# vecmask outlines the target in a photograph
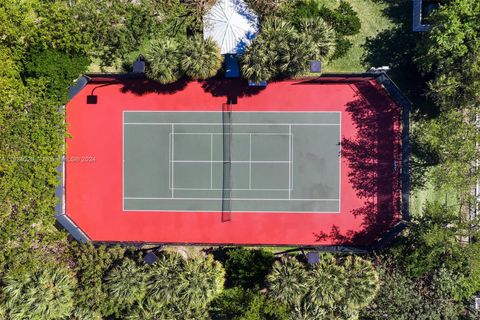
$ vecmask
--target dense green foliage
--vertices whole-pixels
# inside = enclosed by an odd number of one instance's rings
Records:
[[[357,13],[353,9],[351,5],[348,2],[341,0],[337,8],[331,9],[323,5],[317,0],[301,0],[296,2],[295,9],[292,10],[290,19],[296,21],[300,21],[303,19],[316,19],[320,18],[332,27],[336,31],[335,44],[335,51],[331,57],[332,60],[343,57],[351,47],[352,43],[347,37],[360,33],[361,23]]]
[[[383,319],[396,319],[400,320],[417,319],[421,320],[460,319],[463,310],[461,306],[452,299],[452,294],[448,291],[456,287],[455,279],[443,269],[439,270],[438,274],[427,282],[420,280],[414,281],[397,271],[386,268],[382,273],[382,284],[381,289],[377,297],[369,307],[363,313],[363,317],[366,319],[378,320]]]
[[[246,50],[241,59],[243,75],[250,80],[259,81],[269,80],[282,77],[293,77],[307,72],[310,61],[316,59],[327,60],[334,48],[334,30],[321,20],[304,20],[296,27],[292,24],[284,20],[277,18],[268,18],[263,22],[261,32]]]
[[[63,267],[56,265],[37,265],[28,269],[12,269],[6,272],[1,279],[2,285],[2,301],[4,312],[11,320],[21,319],[64,319],[70,315],[74,306],[74,289],[76,284],[73,273],[69,270]]]
[[[182,54],[181,43],[174,40],[166,40],[162,39],[157,41],[152,41],[151,45],[147,53],[146,58],[148,62],[146,74],[150,78],[158,81],[163,84],[175,82],[181,78],[182,74],[181,64],[183,55]]]
[[[289,319],[287,310],[285,306],[276,302],[271,299],[264,293],[239,287],[233,287],[222,292],[210,305],[210,316],[212,320],[285,320]]]
[[[74,245],[71,249],[71,259],[76,262],[74,269],[77,275],[78,281],[78,287],[75,295],[76,309],[77,313],[96,314],[105,314],[110,307],[109,302],[108,293],[103,280],[107,275],[108,270],[112,268],[112,266],[120,263],[125,253],[125,249],[118,247],[109,248],[102,246],[96,248],[91,245]]]
[[[286,0],[246,0],[247,5],[257,14],[258,14],[261,19],[277,15],[284,11],[284,7],[289,5],[290,1]]]
[[[143,41],[151,37],[160,25],[160,20],[153,15],[153,1],[142,1],[138,4],[128,1],[117,1],[113,0],[95,1],[82,0],[80,1],[75,1],[72,10],[79,24],[79,32],[89,38],[89,52],[93,58],[99,58],[101,66],[109,66],[115,63],[116,59],[123,59],[128,53],[136,50]]]
[[[79,75],[85,72],[90,62],[89,58],[84,55],[69,54],[52,49],[45,49],[47,50],[30,52],[24,67],[24,75],[27,79],[31,78],[35,81],[41,80],[46,85],[49,92],[55,96],[56,100],[65,103],[67,99],[67,90],[73,83],[77,79]]]
[[[185,76],[194,79],[206,79],[215,75],[221,67],[222,59],[218,46],[211,39],[205,40],[198,35],[194,37],[182,40],[170,39],[161,39],[152,41],[146,56],[147,62],[147,68],[146,72],[148,77],[161,83],[166,84],[174,82]]]
[[[128,317],[131,319],[167,319],[171,318],[176,319],[202,319],[207,317],[207,307],[210,301],[223,290],[224,275],[224,271],[221,265],[210,256],[201,256],[185,259],[176,254],[167,254],[162,256],[155,264],[146,270],[147,281],[146,286],[146,298],[136,306]]]
[[[202,36],[196,35],[195,37],[185,44],[184,52],[187,53],[182,57],[181,64],[182,70],[184,71],[185,75],[193,79],[206,79],[215,76],[221,66],[223,59],[220,53],[220,50],[215,42],[210,39],[204,40]]]
[[[283,259],[275,264],[272,271],[268,276],[269,290],[272,298],[288,306],[291,318],[300,319],[332,318],[339,319],[357,319],[360,310],[366,307],[375,297],[380,287],[379,276],[371,262],[357,257],[353,258],[349,256],[344,259],[337,259],[331,255],[324,255],[319,263],[310,268],[306,267],[292,258]]]
[[[440,10],[436,10],[432,18],[432,27],[418,47],[418,60],[421,70],[432,75],[433,79],[429,83],[430,89],[429,93],[442,108],[454,108],[477,107],[480,101],[480,62],[479,58],[480,50],[480,26],[478,22],[480,13],[480,2],[473,0],[453,0],[447,5],[441,6]]]
[[[274,255],[270,252],[262,250],[251,250],[242,248],[226,249],[226,258],[223,263],[225,267],[227,280],[227,285],[231,287],[238,286],[245,288],[263,287],[264,280],[269,271],[274,260]]]
[[[414,132],[415,142],[421,150],[424,156],[425,166],[433,166],[431,182],[440,187],[451,187],[458,191],[459,195],[465,198],[462,202],[466,203],[468,200],[470,189],[475,183],[478,176],[477,172],[472,171],[471,166],[474,159],[478,159],[480,155],[477,145],[480,141],[480,137],[477,129],[474,124],[476,111],[463,110],[457,110],[456,109],[443,111],[437,118],[419,121]]]

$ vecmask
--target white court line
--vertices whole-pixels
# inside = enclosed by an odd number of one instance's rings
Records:
[[[289,178],[288,187],[288,191],[289,189],[288,196],[289,201],[291,198],[291,178],[292,170],[291,153],[292,153],[291,146],[291,135],[292,129],[290,124],[289,127],[289,167],[288,180]]]
[[[156,110],[125,110],[124,113],[221,113],[224,111],[206,110],[160,110],[162,111]],[[310,110],[302,111],[263,111],[241,110],[235,110],[235,113],[303,113],[301,114],[308,113],[341,113],[341,111],[314,111],[316,110],[308,111]]]
[[[278,136],[288,136],[288,133],[231,133],[232,137],[234,135],[259,135]],[[224,133],[199,133],[191,132],[187,133],[179,132],[180,133],[175,133],[175,135],[224,135]]]
[[[172,136],[172,172],[172,191],[171,198],[173,199],[175,198],[174,193],[174,162],[175,164],[174,157],[174,138],[175,124],[173,123],[171,124]]]
[[[195,191],[220,191],[224,190],[237,191],[282,191],[286,192],[290,190],[288,189],[262,189],[254,188],[256,189],[246,188],[235,188],[231,189],[215,188],[173,188],[176,190]]]
[[[339,199],[308,199],[304,198],[286,199],[276,198],[278,199],[256,198],[229,198],[228,200],[248,201],[252,200],[257,201],[339,201]],[[127,197],[123,199],[130,200],[172,200],[171,198],[151,197]],[[181,197],[173,199],[177,200],[223,200],[223,198],[188,198]]]
[[[172,140],[172,136],[173,135],[169,134],[169,148],[168,150],[169,154],[168,159],[169,157],[168,167],[169,177],[168,186],[170,190],[172,190],[171,181],[171,172],[172,168],[171,155],[172,155],[171,148],[172,143],[171,138]]]
[[[247,160],[232,160],[234,161],[230,161],[230,163],[257,163],[278,164],[288,164],[291,162],[287,160],[283,161],[277,160],[279,161],[274,160],[270,161],[265,161],[255,160],[251,161]],[[207,160],[175,160],[174,163],[223,163],[223,161],[221,160],[215,160],[211,161]]]
[[[342,112],[338,111],[256,111],[246,110],[244,111],[235,111],[239,113],[245,112],[246,113],[268,113],[272,114],[277,113],[299,113],[304,114],[313,113],[333,113],[340,114],[339,124],[289,123],[234,123],[231,125],[245,125],[250,126],[254,125],[263,126],[289,126],[294,125],[317,126],[340,126],[339,134],[341,143],[342,132],[341,131],[341,116]],[[125,130],[125,125],[169,125],[174,126],[174,124],[183,125],[221,125],[221,123],[174,123],[170,122],[166,123],[140,123],[130,122],[132,123],[125,122],[125,113],[138,113],[142,112],[149,113],[206,113],[204,112],[222,113],[218,111],[207,111],[203,110],[195,111],[152,111],[139,110],[135,111],[123,111],[123,127]],[[339,169],[339,199],[292,199],[294,200],[317,201],[315,200],[324,201],[339,201],[339,208],[340,206],[341,184],[341,164],[342,160],[341,153],[341,145],[340,144]],[[174,158],[174,141],[172,135],[172,170],[171,174],[172,184],[172,190],[174,185],[174,164],[173,166]],[[124,129],[122,132],[123,148],[122,152],[123,162],[125,161],[124,156],[124,151],[125,147],[124,140]],[[125,195],[124,167],[122,171],[123,193]],[[293,185],[293,168],[290,169],[292,170],[291,177],[291,184],[290,189]],[[293,149],[293,137],[290,137],[291,141],[291,148]],[[293,163],[293,150],[292,153],[290,162]],[[172,199],[187,199],[185,198],[174,198],[172,193]],[[123,202],[123,211],[130,211],[125,209]],[[238,199],[241,200],[255,200],[253,199]],[[196,200],[203,200],[204,198],[193,199]],[[270,199],[273,200],[286,200],[284,199]],[[283,135],[281,134],[271,133],[275,135]],[[140,210],[131,210],[135,212]],[[148,212],[153,210],[144,210]],[[164,210],[168,212],[172,210]],[[174,129],[172,134],[175,134]]]
[[[250,134],[249,137],[249,189],[253,189],[251,188],[252,184],[252,134]]]
[[[230,125],[259,126],[286,126],[290,125],[303,126],[338,126],[341,124],[335,123],[329,124],[315,123],[233,123]],[[173,124],[170,122],[126,122],[125,125],[168,125]],[[203,125],[210,126],[215,125],[222,126],[223,124],[219,122],[211,123],[185,123],[175,122],[174,125],[190,125],[197,126]]]
[[[311,213],[315,214],[332,213],[340,213],[340,211],[288,211],[272,210],[268,211],[254,210],[233,210],[230,212],[237,213],[270,213],[274,214],[278,213],[293,214]],[[123,212],[150,212],[154,213],[159,212],[184,212],[207,213],[220,213],[223,211],[215,210],[187,210],[169,209],[165,210],[159,209],[151,209],[147,210],[143,209],[128,209]]]
[[[339,198],[339,205],[338,203],[339,212],[341,212],[341,203],[340,198],[342,197],[341,188],[342,174],[341,176],[342,170],[342,112],[338,112],[340,113],[339,140],[339,186],[338,196]]]
[[[290,185],[291,190],[293,190],[294,182],[293,184],[294,178],[293,161],[294,156],[293,149],[293,133],[291,136],[291,148],[292,152],[291,157],[291,187]]]
[[[125,203],[124,198],[125,200],[125,137],[125,124],[124,126],[125,120],[125,115],[123,111],[122,116],[122,211],[125,211],[125,206],[124,208]]]
[[[210,158],[210,180],[211,178],[210,185],[210,189],[213,189],[213,134],[211,134],[210,137],[211,138],[210,141],[211,142],[210,145],[211,149]]]

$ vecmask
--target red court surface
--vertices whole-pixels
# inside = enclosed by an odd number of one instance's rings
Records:
[[[401,142],[400,108],[372,77],[331,78],[292,80],[271,83],[265,89],[249,88],[243,80],[210,80],[206,82],[186,82],[163,87],[145,79],[94,77],[66,106],[68,132],[65,174],[65,213],[90,240],[100,242],[179,243],[204,244],[285,245],[351,245],[362,246],[371,244],[400,220],[401,191],[400,184]],[[124,111],[142,110],[181,111],[220,111],[228,98],[236,100],[232,111],[341,111],[341,213],[325,213],[231,212],[231,221],[222,222],[221,212],[122,212],[122,115]],[[93,91],[98,97],[98,104],[86,104],[87,96]]]

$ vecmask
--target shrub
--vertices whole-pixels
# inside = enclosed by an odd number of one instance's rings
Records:
[[[245,288],[262,287],[266,276],[270,270],[274,259],[273,253],[263,250],[255,250],[243,248],[234,248],[232,249],[227,249],[226,254],[226,258],[224,265],[226,270],[227,286],[232,286],[230,287],[239,286]]]
[[[198,32],[202,30],[203,24],[203,17],[208,11],[216,2],[216,0],[182,0],[188,12],[188,16],[192,19],[192,27],[193,31]]]
[[[73,273],[64,267],[49,265],[43,265],[35,270],[12,270],[6,273],[2,280],[4,285],[3,290],[5,297],[5,308],[9,318],[13,320],[18,319],[63,319],[69,317],[73,309],[74,303],[74,291],[76,283]]]
[[[181,67],[184,73],[189,77],[195,79],[206,79],[214,76],[220,68],[222,64],[223,58],[215,41],[208,39],[204,40],[201,35],[197,35],[185,43],[184,53],[188,53],[181,59]]]
[[[324,19],[327,23],[331,25],[339,35],[344,36],[349,36],[354,35],[359,33],[361,27],[361,23],[357,13],[353,9],[351,5],[347,2],[342,0],[339,5],[339,7],[333,10],[323,7],[319,12],[320,17]]]
[[[270,17],[279,13],[282,9],[282,7],[288,4],[289,0],[246,0],[247,5],[262,18]]]
[[[69,54],[52,49],[48,49],[40,51],[31,51],[25,63],[24,72],[24,77],[42,78],[47,85],[49,92],[57,99],[59,104],[65,103],[68,97],[68,89],[73,83],[87,68],[90,62],[89,58],[83,55]]]
[[[119,317],[124,311],[129,309],[136,303],[140,302],[144,297],[146,293],[146,276],[144,268],[138,267],[135,262],[130,259],[125,259],[122,264],[110,270],[106,276],[104,281],[105,289],[108,294],[108,300],[111,307],[108,314],[114,314]]]
[[[338,36],[335,40],[335,50],[331,57],[331,60],[335,60],[344,57],[348,52],[353,45],[353,43],[345,37]]]
[[[108,293],[105,287],[104,278],[109,270],[114,266],[120,264],[124,257],[125,249],[119,246],[111,247],[101,246],[96,248],[91,244],[76,244],[71,247],[72,251],[71,255],[72,259],[75,263],[75,269],[78,281],[78,286],[75,295],[76,312],[80,315],[85,314],[88,309],[88,314],[100,314],[105,315],[110,312],[110,305]]]
[[[144,40],[151,37],[160,26],[160,19],[151,13],[154,11],[148,1],[141,1],[141,4],[130,1],[90,1],[83,0],[75,2],[72,9],[79,24],[80,33],[85,35],[89,38],[91,46],[90,54],[95,58],[100,59],[101,67],[110,66],[114,64],[118,58],[124,58],[128,53],[136,50]]]
[[[285,306],[268,298],[266,294],[256,291],[239,287],[235,287],[226,290],[214,299],[210,305],[210,318],[213,320],[288,320],[288,315],[287,310]]]
[[[351,41],[346,37],[360,33],[361,23],[357,14],[349,3],[345,1],[341,1],[338,7],[333,10],[324,6],[317,0],[305,0],[297,2],[295,6],[295,14],[290,19],[299,25],[303,19],[316,19],[321,18],[330,26],[334,28],[336,35],[334,40],[335,42],[335,51],[331,56],[331,60],[338,59],[346,55],[346,54],[352,46]]]
[[[451,288],[456,286],[455,281],[455,277],[441,269],[432,279],[426,281],[421,279],[412,279],[404,275],[399,270],[384,268],[381,274],[382,285],[380,291],[377,296],[369,306],[362,311],[362,318],[375,320],[390,319],[404,320],[415,319],[421,320],[444,319],[459,319],[464,309],[461,303],[457,303],[452,299]]]

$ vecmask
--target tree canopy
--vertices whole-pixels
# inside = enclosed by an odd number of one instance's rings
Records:
[[[439,10],[436,10],[431,20],[432,25],[431,29],[422,40],[418,48],[418,62],[421,70],[431,75],[432,79],[429,83],[431,95],[439,105],[445,108],[461,108],[478,106],[480,99],[480,61],[479,57],[480,51],[480,27],[478,20],[480,13],[480,3],[475,0],[452,0],[447,4],[441,5]]]

